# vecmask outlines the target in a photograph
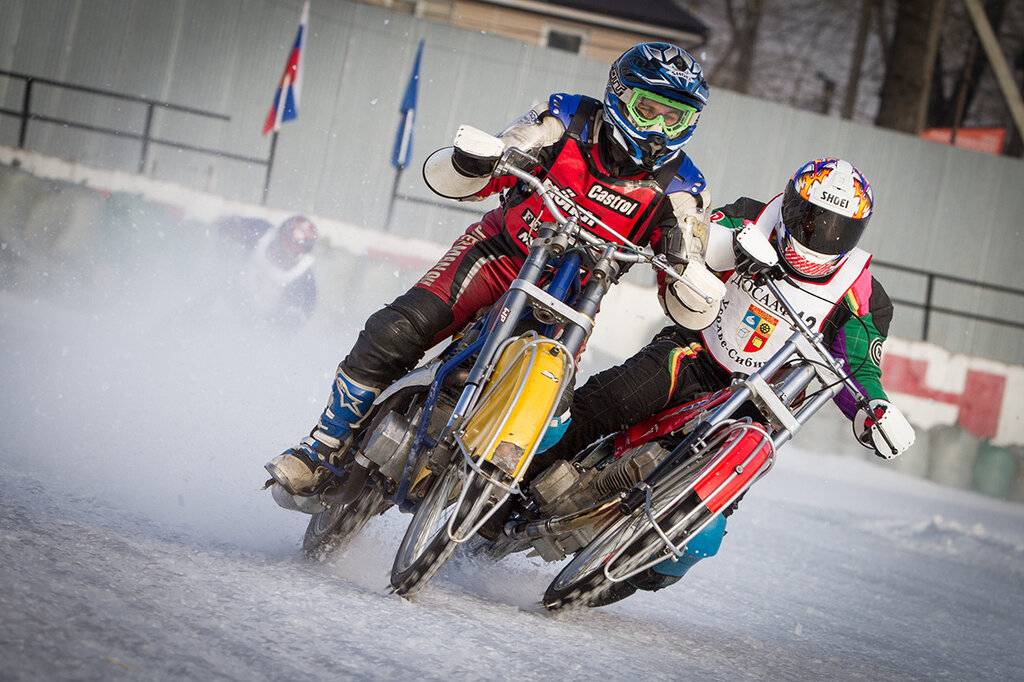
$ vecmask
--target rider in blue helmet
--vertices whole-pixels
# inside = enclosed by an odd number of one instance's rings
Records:
[[[441,259],[411,289],[369,317],[350,352],[339,365],[325,410],[308,436],[267,464],[276,500],[289,509],[289,496],[313,494],[330,475],[345,476],[337,467],[380,392],[419,362],[426,350],[462,328],[484,308],[493,304],[515,280],[546,210],[540,196],[511,176],[491,176],[504,148],[515,147],[537,158],[544,181],[566,193],[594,222],[581,221],[589,231],[604,225],[637,244],[649,245],[680,271],[721,284],[703,265],[711,198],[703,174],[681,148],[692,134],[709,93],[699,64],[683,49],[663,42],[637,44],[614,62],[603,100],[571,93],[554,93],[516,120],[496,137],[465,125],[456,132],[453,145],[434,152],[424,164],[423,178],[438,196],[473,202],[503,191],[501,204],[468,227]],[[710,299],[705,296],[688,302],[705,310]]]
[[[641,43],[626,52],[612,64],[604,99],[603,118],[611,127],[613,137],[628,153],[637,165],[650,170],[655,170],[678,155],[695,130],[700,114],[709,99],[709,90],[700,64],[686,51],[668,43]]]

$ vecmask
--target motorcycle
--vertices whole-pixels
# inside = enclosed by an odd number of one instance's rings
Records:
[[[752,374],[735,376],[730,386],[669,409],[585,449],[572,460],[554,462],[531,482],[525,501],[511,513],[500,535],[477,551],[496,559],[524,550],[549,562],[570,559],[546,590],[542,601],[548,610],[600,605],[604,591],[661,563],[680,559],[688,542],[715,521],[772,468],[777,451],[844,387],[850,390],[860,408],[868,410],[868,400],[824,344],[822,334],[812,331],[779,289],[776,281],[786,277],[768,240],[751,226],[736,233],[734,244],[740,275],[766,287],[779,303],[793,331],[783,347]],[[894,455],[898,452],[884,429],[879,432]]]
[[[312,514],[302,545],[308,557],[320,558],[348,543],[371,518],[395,505],[413,517],[396,556],[391,582],[395,591],[408,596],[420,589],[458,545],[473,537],[511,497],[523,494],[519,486],[552,419],[567,410],[577,362],[591,332],[602,299],[625,265],[646,262],[699,293],[699,287],[647,248],[639,247],[533,174],[540,162],[516,148],[507,148],[495,168],[495,175],[510,174],[539,194],[554,222],[538,222],[526,259],[506,293],[486,313],[456,336],[440,354],[381,391],[349,446],[330,465],[333,474],[309,495],[290,495],[275,484],[271,489],[280,505]]]
[[[393,591],[409,597],[421,589],[459,546],[482,534],[489,539],[483,550],[494,559],[527,550],[550,562],[570,559],[546,590],[542,603],[551,610],[597,603],[605,590],[662,562],[679,560],[687,543],[725,511],[774,465],[776,451],[845,386],[865,410],[868,401],[823,343],[822,334],[811,331],[775,283],[785,275],[768,240],[754,229],[739,230],[734,241],[739,273],[765,287],[777,300],[794,332],[778,352],[750,375],[736,377],[730,386],[663,413],[586,449],[572,460],[552,462],[526,485],[520,485],[554,416],[568,409],[577,360],[591,331],[599,304],[626,264],[646,262],[703,297],[703,290],[652,252],[629,242],[529,172],[538,163],[520,150],[508,148],[494,172],[512,175],[541,195],[554,223],[540,223],[521,271],[504,296],[438,356],[382,391],[362,430],[339,464],[341,474],[315,495],[295,502],[313,513],[303,545],[308,553],[318,555],[349,540],[369,518],[393,505],[413,514],[395,557],[390,578]]]

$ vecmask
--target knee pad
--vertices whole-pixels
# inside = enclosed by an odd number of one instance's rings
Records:
[[[355,344],[343,363],[345,370],[358,381],[375,386],[386,386],[413,367],[432,344],[436,334],[450,323],[452,314],[450,309],[434,295],[424,290],[413,289],[369,317]]]

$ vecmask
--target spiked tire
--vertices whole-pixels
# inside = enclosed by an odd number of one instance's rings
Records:
[[[447,523],[460,488],[464,482],[461,462],[453,462],[433,483],[416,510],[396,554],[391,574],[391,584],[394,592],[406,597],[411,597],[423,588],[444,564],[458,546],[447,534]],[[471,490],[467,493],[466,502],[459,511],[454,526],[456,533],[463,531],[483,513],[487,500],[484,494],[484,483],[474,477]]]
[[[377,485],[369,483],[358,498],[348,505],[332,505],[325,510],[313,515],[308,524],[303,541],[303,551],[307,558],[322,561],[329,555],[345,547],[358,533],[370,518],[381,513],[387,508],[383,494]]]

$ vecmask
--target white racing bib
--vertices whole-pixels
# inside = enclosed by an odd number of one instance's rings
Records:
[[[720,365],[730,372],[750,373],[758,369],[782,347],[795,329],[786,321],[782,306],[765,286],[754,286],[748,279],[741,279],[734,271],[726,282],[726,292],[719,315],[709,327],[701,332],[705,347]],[[797,286],[785,281],[777,281],[778,289],[800,313],[809,328],[820,332],[828,316],[868,265],[871,255],[856,247],[848,256],[841,267],[828,279],[819,282],[799,281]],[[755,223],[769,238],[779,220],[781,196],[768,203]],[[725,244],[727,238],[731,257],[732,229],[712,223],[712,243]],[[724,256],[715,263],[708,263],[718,270],[727,270]]]

